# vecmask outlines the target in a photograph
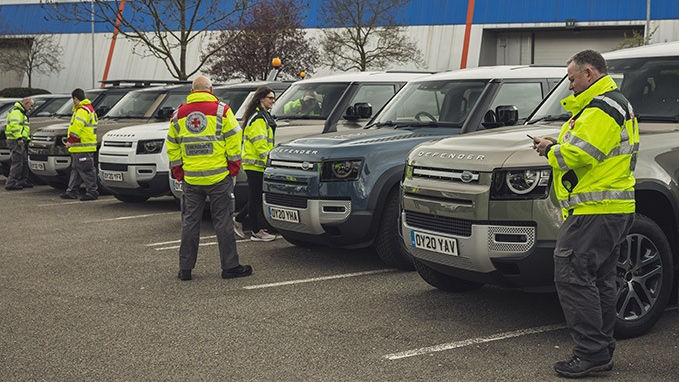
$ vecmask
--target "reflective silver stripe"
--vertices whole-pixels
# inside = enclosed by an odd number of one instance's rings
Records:
[[[173,117],[172,124],[177,134],[181,133],[180,132],[180,128],[178,120],[177,113],[175,112]]]
[[[616,147],[610,152],[606,159],[617,156],[624,155],[632,154],[637,151],[638,151],[639,145],[637,142],[636,144],[632,145],[627,144]]]
[[[622,142],[626,142],[629,141],[629,135],[625,126],[623,126],[621,132],[620,137],[620,141],[622,145]]]
[[[253,123],[254,119],[258,117],[259,113],[255,112],[257,113],[253,114],[247,122],[245,126],[249,126]]]
[[[73,132],[71,132],[70,135],[76,137],[76,138],[80,138],[81,137],[77,134]]]
[[[167,139],[169,142],[177,144],[180,144],[182,141],[181,137],[174,137],[168,136]]]
[[[273,144],[274,142],[274,138],[267,138],[267,142]]]
[[[242,160],[242,157],[239,155],[232,155],[234,156],[227,155],[227,159],[230,161],[233,161]]]
[[[203,142],[210,142],[221,141],[223,137],[209,135],[211,136],[198,136],[182,137],[180,138],[182,143]]]
[[[269,152],[268,151],[260,154],[259,153],[259,158],[266,158],[268,156]]]
[[[623,120],[627,120],[626,115],[626,111],[616,102],[610,98],[609,97],[601,96],[597,96],[593,98],[596,99],[603,101],[618,111],[622,117]]]
[[[77,116],[75,116],[74,119],[80,121],[84,124],[87,124],[88,122],[81,118]]]
[[[6,121],[9,123],[21,123],[24,121],[17,119],[10,119]]]
[[[247,139],[252,143],[254,143],[260,140],[263,140],[268,138],[264,135],[260,135]]]
[[[183,164],[183,160],[181,159],[173,161],[171,161],[169,163],[170,167],[173,167],[178,166]]]
[[[637,159],[638,154],[636,152],[632,154],[632,157],[630,163],[630,171],[634,172],[633,171],[635,170]]]
[[[593,145],[590,143],[578,137],[573,135],[570,140],[569,143],[581,149],[589,155],[599,162],[606,159],[606,155]]]
[[[196,177],[207,176],[215,175],[228,172],[227,166],[222,168],[214,169],[215,170],[203,171],[184,171],[184,175],[187,176],[192,176]]]
[[[236,127],[225,133],[223,135],[224,138],[227,138],[231,136],[239,133],[240,131],[241,133],[241,129],[240,127]]]
[[[95,143],[71,143],[71,147],[88,147],[95,146],[95,148],[97,144]]]
[[[266,162],[265,161],[250,159],[245,159],[244,158],[243,163],[248,164],[263,166],[266,166]]]
[[[601,191],[597,192],[591,192],[571,195],[569,200],[560,200],[559,203],[562,208],[571,208],[579,204],[592,201],[615,200],[634,200],[635,196],[634,191]]]
[[[216,134],[214,134],[218,136],[221,135],[222,127],[222,122],[224,111],[226,106],[223,102],[219,102],[217,109],[216,122]]]
[[[552,151],[554,154],[558,164],[563,171],[568,171],[569,169],[565,162],[565,161],[561,152],[561,145],[557,145],[553,146]]]

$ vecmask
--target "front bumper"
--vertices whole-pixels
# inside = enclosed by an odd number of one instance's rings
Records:
[[[156,165],[150,164],[129,164],[99,163],[99,179],[102,184],[111,190],[114,194],[137,195],[152,197],[170,194],[168,181],[169,172],[157,171]]]
[[[264,214],[267,220],[275,229],[289,237],[315,243],[345,247],[357,247],[366,246],[371,244],[370,234],[373,217],[372,211],[352,211],[352,200],[336,200],[310,199],[300,196],[272,193],[265,193],[263,199]],[[283,216],[296,216],[298,221],[294,222],[289,219],[283,220]]]
[[[472,281],[488,283],[529,290],[551,290],[553,286],[553,249],[556,244],[552,241],[537,241],[537,228],[534,224],[516,225],[509,223],[495,223],[464,221],[455,221],[455,225],[467,225],[471,227],[460,227],[461,230],[471,230],[464,234],[453,234],[425,228],[423,224],[419,223],[413,218],[408,219],[408,212],[401,213],[402,237],[405,246],[411,255],[439,272]],[[437,252],[433,250],[417,248],[414,238],[416,232],[456,240],[458,252],[456,256]]]
[[[58,177],[65,176],[67,177],[70,172],[71,162],[71,156],[57,156],[37,155],[29,154],[29,167],[31,171],[38,176],[53,177]]]

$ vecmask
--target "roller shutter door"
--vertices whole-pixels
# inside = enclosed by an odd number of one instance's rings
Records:
[[[603,53],[614,50],[624,37],[624,32],[626,31],[628,36],[632,34],[632,29],[627,30],[592,30],[570,31],[536,31],[534,39],[534,57],[533,62],[536,64],[565,64],[566,60],[579,51],[586,49],[592,49]]]

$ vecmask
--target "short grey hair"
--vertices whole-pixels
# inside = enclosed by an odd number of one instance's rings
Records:
[[[212,87],[212,83],[210,79],[205,76],[200,76],[196,78],[195,78],[192,83],[192,91],[207,91],[211,89]]]
[[[595,69],[602,74],[607,74],[607,65],[605,60],[602,55],[598,52],[593,50],[584,50],[577,53],[568,60],[567,64],[574,62],[577,66],[581,67],[584,65],[590,65]]]

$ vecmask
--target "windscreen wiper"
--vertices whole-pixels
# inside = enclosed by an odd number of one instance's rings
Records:
[[[527,124],[534,124],[541,121],[556,121],[561,120],[565,121],[569,119],[572,115],[569,113],[564,113],[560,114],[557,114],[553,115],[551,114],[541,117],[540,118],[528,121]]]

